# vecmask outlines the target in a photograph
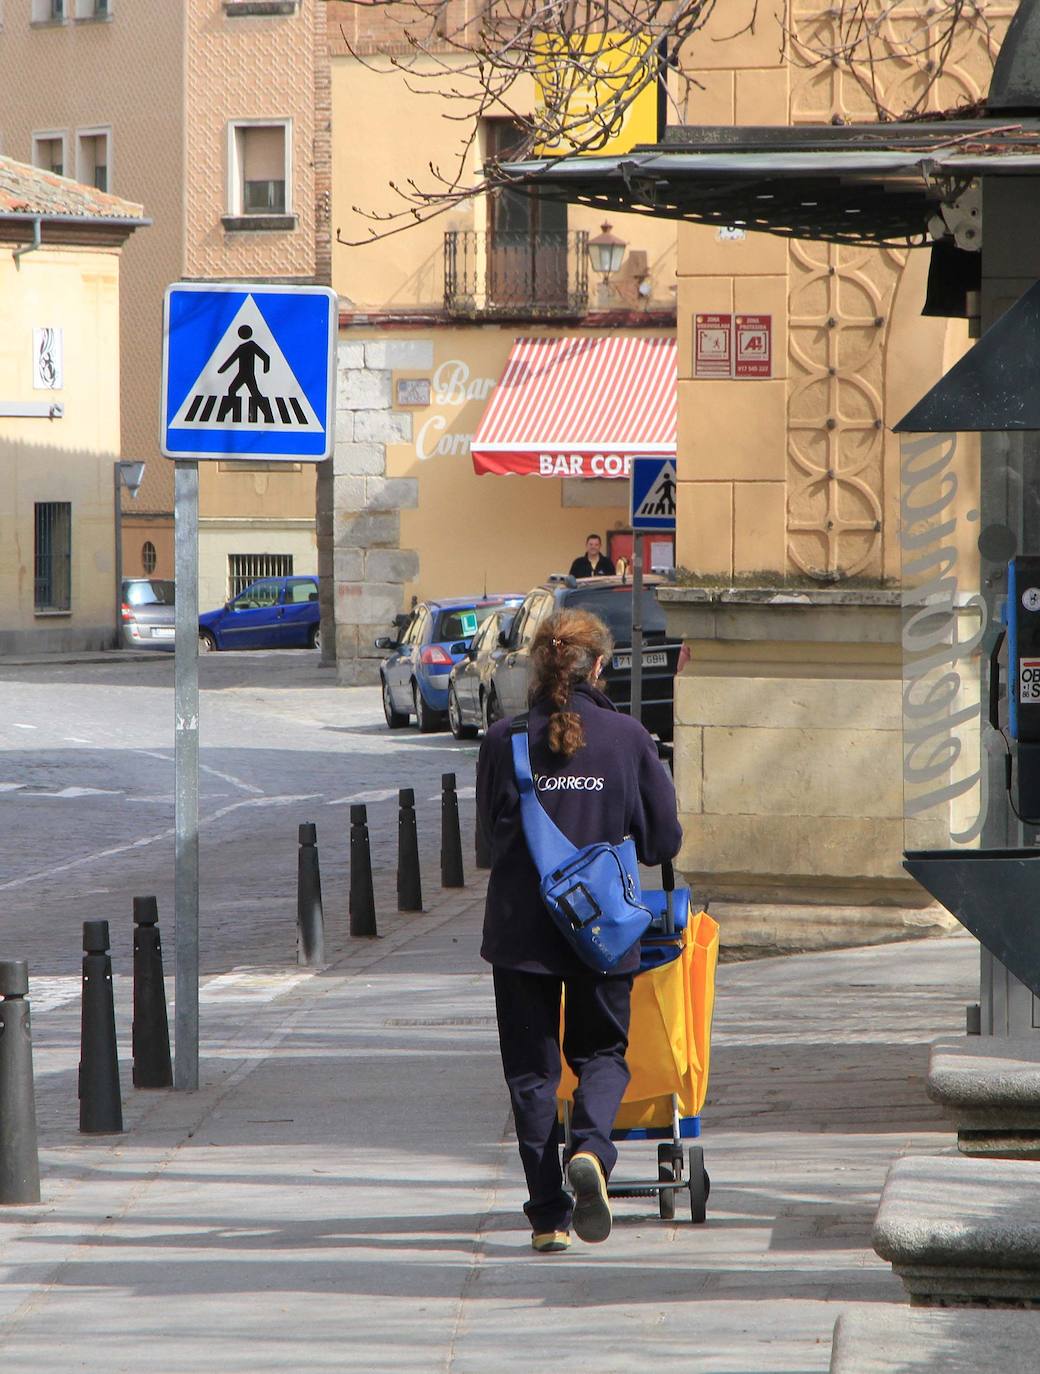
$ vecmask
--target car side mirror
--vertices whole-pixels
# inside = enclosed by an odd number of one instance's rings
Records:
[[[470,641],[466,640],[461,640],[452,644],[449,649],[449,652],[454,655],[468,654],[471,647]]]
[[[387,635],[374,640],[374,647],[384,650],[391,650],[396,647],[396,641]]]
[[[510,637],[509,632],[504,630],[499,632],[497,640],[499,647],[505,648],[509,647]]]

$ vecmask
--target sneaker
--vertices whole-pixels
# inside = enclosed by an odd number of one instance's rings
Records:
[[[612,1221],[605,1176],[600,1160],[590,1153],[582,1152],[573,1156],[567,1167],[567,1179],[575,1194],[575,1205],[572,1220],[573,1227],[579,1238],[586,1242],[595,1243],[605,1241],[610,1234]]]
[[[565,1251],[570,1247],[571,1241],[570,1233],[566,1231],[552,1231],[543,1233],[533,1233],[532,1238],[532,1248],[539,1253],[555,1253]]]

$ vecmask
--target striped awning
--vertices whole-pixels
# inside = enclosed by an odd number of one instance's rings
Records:
[[[477,474],[532,474],[549,477],[626,477],[631,456],[676,453],[677,367],[675,338],[619,335],[591,337],[521,338],[514,343],[505,371],[492,396],[470,447]]]

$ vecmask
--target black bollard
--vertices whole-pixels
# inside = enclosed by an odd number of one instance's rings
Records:
[[[487,834],[481,817],[477,815],[475,829],[475,865],[478,870],[489,870],[492,866],[492,856],[489,838]]]
[[[33,1075],[27,962],[23,960],[0,961],[0,1119],[0,1204],[33,1204],[40,1202],[40,1189]]]
[[[351,937],[376,938],[377,933],[369,836],[367,824],[367,807],[363,804],[355,804],[350,807],[350,879],[349,902],[349,928]]]
[[[462,850],[456,789],[456,775],[452,773],[443,773],[442,778],[441,830],[441,887],[457,888],[465,886],[462,858]]]
[[[81,1053],[79,1069],[80,1129],[83,1133],[120,1133],[123,1129],[118,1064],[108,921],[90,920],[83,923],[83,949],[81,1032]]]
[[[421,912],[423,908],[414,790],[410,788],[401,788],[399,793],[398,863],[397,878],[398,912]]]
[[[324,927],[319,860],[317,847],[316,824],[304,823],[299,826],[298,883],[298,966],[319,966],[324,964]]]
[[[173,1082],[167,1005],[166,1000],[157,901],[154,896],[133,898],[134,938],[133,943],[132,1082],[137,1089],[160,1089],[172,1087]]]

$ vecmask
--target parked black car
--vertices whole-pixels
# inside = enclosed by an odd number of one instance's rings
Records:
[[[464,657],[456,663],[449,677],[448,696],[448,718],[451,731],[456,739],[474,738],[480,729],[486,728],[487,722],[485,714],[488,690],[494,666],[506,653],[500,642],[500,635],[509,631],[516,612],[516,606],[504,608],[488,618],[480,627]]]
[[[508,634],[500,638],[501,656],[492,662],[486,691],[485,722],[512,716],[527,709],[530,674],[530,647],[538,627],[550,614],[563,609],[583,609],[597,614],[608,626],[614,639],[614,653],[604,672],[605,691],[622,712],[631,711],[631,635],[633,592],[631,579],[618,577],[573,578],[556,575],[527,594],[515,616]],[[667,741],[673,738],[673,696],[682,643],[667,634],[664,614],[655,593],[665,579],[651,576],[644,578],[642,616],[644,642],[642,661],[642,722],[650,732]]]

